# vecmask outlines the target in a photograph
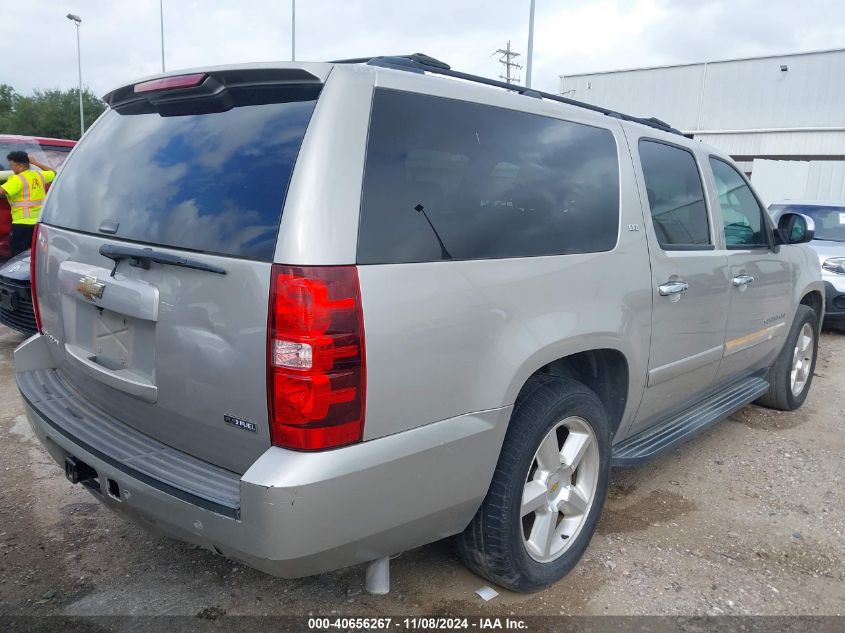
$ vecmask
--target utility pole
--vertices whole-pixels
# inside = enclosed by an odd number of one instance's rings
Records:
[[[161,51],[161,66],[162,72],[165,72],[165,59],[164,36],[164,31],[163,8],[163,0],[160,0],[160,29]]]
[[[534,28],[535,0],[530,0],[529,20],[528,43],[528,47],[526,69],[526,80],[525,85],[527,88],[531,88],[533,52]]]
[[[292,17],[291,28],[291,61],[296,61],[295,52],[295,0],[291,0],[291,13]]]
[[[521,55],[511,50],[511,43],[509,40],[507,43],[506,49],[497,49],[494,54],[499,54],[502,56],[498,59],[505,67],[505,74],[499,76],[508,83],[518,83],[519,79],[512,73],[512,69],[517,70],[521,69],[523,66],[512,60]]]
[[[83,108],[82,85],[81,59],[80,36],[80,32],[79,28],[82,21],[80,17],[74,14],[69,13],[66,17],[74,23],[76,27],[77,41],[78,71],[78,82],[79,104],[80,132],[80,139],[84,132],[84,119]]]

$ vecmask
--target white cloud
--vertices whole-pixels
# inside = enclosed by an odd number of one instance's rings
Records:
[[[656,0],[637,0],[625,8],[620,8],[620,3],[609,0],[602,0],[549,15],[537,28],[536,56],[539,61],[537,68],[537,78],[545,83],[545,88],[557,91],[557,75],[583,71],[587,68],[596,69],[615,68],[634,64],[636,59],[645,60],[649,58],[643,45],[643,35],[647,28],[664,17],[665,11]],[[553,79],[554,85],[548,84]]]
[[[556,92],[559,74],[760,54],[845,46],[845,2],[834,0],[807,0],[789,3],[766,0],[537,0],[534,86]],[[315,60],[382,54],[425,52],[470,72],[497,77],[502,67],[491,53],[510,39],[515,51],[526,52],[528,0],[428,0],[424,2],[396,2],[392,0],[299,0],[297,7],[297,58]],[[4,10],[0,80],[27,94],[31,89],[76,86],[76,44],[74,26],[63,16],[70,11],[83,17],[81,30],[84,82],[100,95],[117,85],[160,70],[158,0],[65,0],[27,4],[25,10]],[[171,69],[223,63],[288,59],[290,51],[290,0],[164,0],[167,68]]]

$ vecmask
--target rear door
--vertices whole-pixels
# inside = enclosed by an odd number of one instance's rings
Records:
[[[792,315],[792,272],[789,260],[775,252],[767,214],[745,179],[733,165],[715,156],[708,156],[721,219],[720,223],[724,236],[730,272],[730,310],[727,324],[724,357],[716,380],[721,381],[768,366],[783,344]]]
[[[233,471],[242,472],[269,446],[266,391],[266,333],[270,270],[288,183],[320,90],[320,83],[299,70],[290,81],[277,74],[266,85],[254,73],[239,83],[239,75],[209,76],[194,89],[179,89],[175,94],[120,92],[67,162],[46,203],[38,246],[38,291],[45,334],[50,337],[61,374],[95,406],[166,444]]]
[[[639,156],[638,176],[643,203],[652,269],[653,299],[652,328],[647,385],[632,431],[640,430],[660,418],[689,404],[710,387],[716,374],[722,354],[728,304],[727,260],[724,254],[716,248],[716,233],[712,228],[711,214],[704,193],[699,165],[695,154],[687,148],[662,141],[643,138],[636,143]]]

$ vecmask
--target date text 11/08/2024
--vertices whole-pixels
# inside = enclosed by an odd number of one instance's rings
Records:
[[[308,623],[308,630],[328,630],[332,629],[355,630],[389,630],[398,628],[412,630],[467,630],[471,629],[484,630],[527,630],[527,623],[523,620],[517,618],[483,617],[479,618],[413,617],[399,619],[391,618],[375,618],[357,617],[355,618],[309,618]]]

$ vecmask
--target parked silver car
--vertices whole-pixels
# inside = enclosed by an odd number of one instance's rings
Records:
[[[604,504],[611,467],[638,464],[754,401],[789,411],[802,405],[810,387],[825,299],[817,258],[803,243],[813,236],[805,216],[785,213],[775,227],[745,178],[723,153],[690,140],[658,120],[632,117],[523,88],[464,75],[424,55],[328,63],[250,64],[167,74],[120,88],[106,96],[110,107],[73,151],[46,202],[33,253],[38,333],[15,350],[17,381],[34,431],[71,480],[86,485],[105,505],[149,527],[277,575],[299,576],[370,561],[455,534],[459,554],[472,570],[504,587],[527,592],[551,584],[572,569],[589,543]]]
[[[845,201],[815,201],[783,200],[768,207],[776,223],[783,213],[801,213],[811,218],[814,223],[814,239],[809,243],[819,257],[825,289],[826,304],[825,311],[825,324],[838,328],[845,328]]]

